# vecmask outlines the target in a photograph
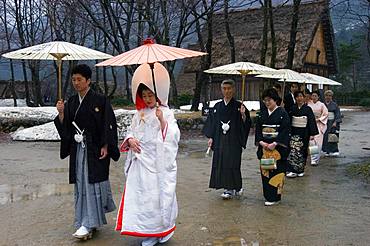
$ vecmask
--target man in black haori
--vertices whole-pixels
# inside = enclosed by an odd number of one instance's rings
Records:
[[[222,101],[218,102],[210,112],[207,119],[203,132],[209,139],[208,145],[214,152],[213,157],[211,174],[209,187],[217,189],[225,189],[222,195],[222,199],[229,199],[242,194],[241,160],[242,150],[246,145],[251,124],[249,112],[243,104],[233,98],[235,90],[235,82],[232,80],[224,80],[221,84],[221,90],[224,97]]]
[[[85,64],[80,64],[73,68],[72,73],[72,84],[77,93],[73,96],[65,103],[60,99],[57,104],[58,116],[55,118],[54,123],[57,129],[61,139],[60,156],[63,159],[69,156],[69,182],[74,185],[75,224],[76,232],[72,235],[79,239],[88,239],[92,237],[92,232],[97,228],[107,223],[105,213],[115,210],[115,204],[112,195],[109,179],[109,169],[110,159],[117,161],[120,155],[117,145],[118,140],[116,119],[111,105],[108,99],[103,95],[96,93],[90,87],[92,70]]]

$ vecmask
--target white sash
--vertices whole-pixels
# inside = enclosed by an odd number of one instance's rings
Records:
[[[307,125],[307,118],[306,116],[302,116],[298,117],[294,116],[292,118],[292,126],[294,127],[301,128],[305,128]]]
[[[334,112],[329,112],[328,116],[328,120],[334,120],[335,118],[335,116]]]

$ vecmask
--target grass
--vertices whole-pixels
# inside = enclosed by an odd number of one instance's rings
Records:
[[[367,182],[370,182],[370,163],[367,163],[363,164],[356,164],[349,167],[348,168],[347,170],[351,176],[354,176],[359,177],[363,179]]]

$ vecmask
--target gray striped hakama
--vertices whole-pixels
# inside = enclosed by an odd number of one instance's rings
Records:
[[[82,226],[89,228],[96,228],[100,227],[104,224],[107,224],[105,213],[107,213],[115,210],[116,208],[112,195],[110,184],[109,180],[97,183],[89,183],[88,178],[87,148],[88,147],[83,148],[81,143],[77,144],[76,165],[76,181],[74,189],[75,209],[75,225],[76,229]]]

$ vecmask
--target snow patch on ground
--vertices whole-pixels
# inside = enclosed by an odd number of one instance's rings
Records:
[[[258,101],[244,101],[244,105],[246,106],[249,111],[256,111],[260,109],[260,102]],[[191,105],[183,105],[185,106],[180,106],[180,109],[183,110],[189,110],[191,109]],[[218,102],[219,102],[223,99],[218,99],[220,100],[216,100],[210,101],[210,104],[209,104],[211,108]],[[198,107],[198,110],[202,110],[203,106],[203,105],[201,102]]]
[[[1,99],[0,102],[0,107],[13,107],[14,105],[14,100],[12,99]],[[26,101],[25,99],[17,99],[17,105],[18,107],[22,107],[27,106]]]

